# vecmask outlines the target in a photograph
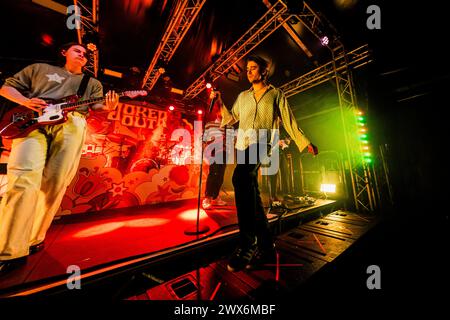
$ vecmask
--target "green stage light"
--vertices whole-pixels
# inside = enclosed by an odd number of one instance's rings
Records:
[[[325,192],[334,193],[336,192],[336,185],[334,184],[321,184],[320,189],[321,192]]]

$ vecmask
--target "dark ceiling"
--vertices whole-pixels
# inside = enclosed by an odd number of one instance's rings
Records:
[[[400,5],[396,7],[386,1],[350,0],[312,0],[308,2],[313,9],[321,13],[336,29],[349,50],[366,43],[370,46],[382,72],[414,65],[416,57],[427,57],[436,64],[434,48],[437,35],[426,31],[431,29],[439,31],[438,17],[434,18],[438,14],[431,5],[418,8],[412,5]],[[168,22],[175,0],[100,0],[100,33],[98,37],[100,52],[100,68],[107,68],[125,73],[124,80],[100,74],[99,78],[107,87],[128,88],[139,86]],[[164,66],[168,73],[157,82],[154,93],[164,95],[164,85],[185,89],[212,63],[214,57],[224,52],[268,10],[261,0],[207,0],[204,6],[168,65]],[[39,5],[30,0],[1,0],[0,5],[0,23],[2,27],[2,36],[0,56],[0,70],[2,77],[11,75],[26,65],[38,61],[54,62],[56,49],[63,43],[76,40],[76,33],[66,28],[66,16]],[[280,85],[313,69],[316,65],[329,60],[329,54],[308,31],[298,29],[301,38],[315,57],[309,59],[282,27],[253,50],[271,60],[271,83]],[[243,72],[238,83],[224,78],[217,84],[226,91],[225,97],[230,103],[239,91],[248,86]],[[368,30],[366,26],[367,8],[370,4],[378,4],[382,9],[382,30]],[[292,13],[296,11],[301,0],[285,0]],[[56,0],[59,4],[69,5],[74,2],[68,0]],[[443,55],[442,51],[437,50],[437,55]],[[427,21],[420,21],[424,17],[429,17]]]
[[[100,68],[107,68],[125,73],[126,79],[120,80],[99,74],[100,79],[108,86],[124,87],[137,86],[149,64],[166,27],[175,0],[100,0],[100,33],[98,37],[100,52]],[[165,80],[175,87],[185,89],[211,64],[214,57],[221,54],[255,23],[268,10],[261,0],[207,0],[204,6],[168,65]],[[67,29],[65,16],[35,3],[31,0],[10,0],[0,2],[1,13],[0,20],[3,32],[0,66],[4,76],[15,72],[23,66],[36,61],[53,61],[56,49],[63,43],[76,40],[76,33]],[[316,55],[310,60],[290,37],[283,28],[280,28],[254,50],[272,61],[272,83],[280,85],[314,68],[314,60],[329,60],[328,56],[313,37],[306,31],[299,29],[299,33],[309,49]],[[309,2],[314,9],[326,12],[325,16],[343,32],[342,36],[350,49],[367,42],[363,35],[350,30],[364,30],[365,1],[347,1],[323,0]],[[242,73],[238,84],[227,79],[222,85],[231,90],[233,95],[247,85]],[[286,1],[291,12],[295,12],[300,1]],[[339,2],[356,4],[344,9]],[[132,67],[139,69],[142,74],[136,75],[131,72]],[[60,4],[70,5],[73,1],[57,0]],[[158,87],[165,82],[161,78]]]

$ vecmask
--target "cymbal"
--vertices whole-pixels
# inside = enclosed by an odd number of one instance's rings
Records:
[[[123,135],[113,134],[109,134],[111,135],[107,135],[106,139],[111,142],[117,143],[120,144],[136,144],[138,140],[129,136]]]
[[[106,137],[106,135],[104,134],[93,133],[90,135],[92,138],[99,139],[105,139]]]

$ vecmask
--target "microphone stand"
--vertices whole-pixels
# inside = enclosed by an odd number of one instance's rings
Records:
[[[196,226],[187,228],[184,232],[187,235],[197,235],[205,233],[210,230],[209,226],[205,225],[200,226],[200,210],[201,200],[202,180],[203,164],[204,154],[203,141],[204,137],[205,121],[202,121],[202,125],[201,146],[201,157],[199,175],[199,182],[197,202],[197,209]],[[211,100],[208,111],[204,118],[206,120],[207,116],[211,113],[213,106],[214,106],[216,97]]]

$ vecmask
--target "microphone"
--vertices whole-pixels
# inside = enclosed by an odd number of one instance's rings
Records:
[[[212,110],[217,98],[217,94],[216,94],[213,99],[211,99],[208,111],[208,114],[210,114]],[[213,91],[217,91],[217,89],[215,88],[213,88]]]

